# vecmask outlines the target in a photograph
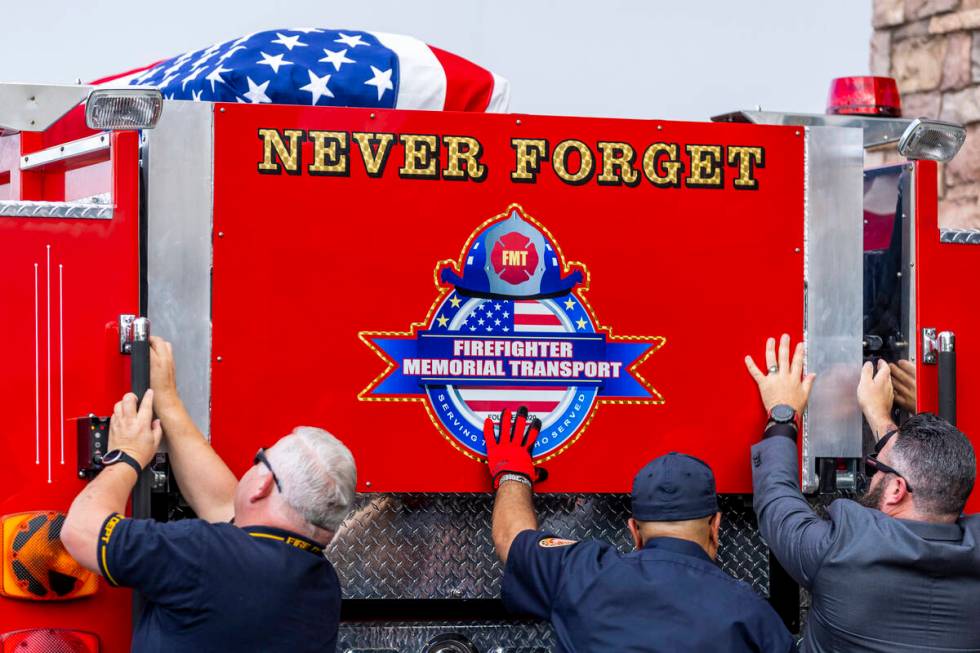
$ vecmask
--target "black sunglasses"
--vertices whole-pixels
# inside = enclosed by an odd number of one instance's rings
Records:
[[[879,471],[893,474],[905,481],[906,488],[909,493],[913,491],[908,479],[901,473],[893,468],[878,460],[878,456],[889,440],[899,432],[897,429],[889,432],[878,441],[875,446],[875,452],[866,456],[864,460],[865,468],[865,475],[870,479],[873,475]]]
[[[282,493],[282,488],[278,478],[267,458],[264,448],[259,448],[253,460],[253,465],[257,465],[260,463],[266,466],[269,470],[276,486],[280,493]]]

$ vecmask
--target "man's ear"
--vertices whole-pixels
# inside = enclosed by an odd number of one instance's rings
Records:
[[[717,512],[709,519],[709,526],[712,534],[712,538],[716,544],[719,540],[720,527],[722,520],[722,512]]]
[[[638,550],[642,548],[643,544],[639,530],[639,526],[637,522],[634,518],[630,517],[627,521],[627,525],[633,539],[635,549]]]
[[[906,497],[910,497],[907,487],[907,482],[901,477],[891,475],[887,482],[883,496],[883,507],[888,506],[897,506],[903,502]]]
[[[274,484],[274,480],[270,472],[266,474],[258,474],[253,482],[253,486],[250,490],[248,496],[249,503],[255,503],[266,498],[271,494]]]

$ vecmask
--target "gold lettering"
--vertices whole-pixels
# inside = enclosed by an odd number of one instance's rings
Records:
[[[357,142],[367,175],[373,177],[379,177],[383,174],[395,135],[391,133],[375,133],[353,132],[352,139]]]
[[[311,130],[308,134],[308,139],[313,142],[313,161],[308,167],[308,173],[316,175],[322,175],[345,176],[349,174],[347,153],[348,149],[347,136],[346,132],[328,131],[317,131]]]
[[[620,142],[606,142],[600,141],[597,145],[601,151],[602,161],[602,172],[597,179],[597,183],[605,185],[618,185],[622,183],[632,186],[638,183],[639,175],[633,166],[636,154],[631,144]]]
[[[723,187],[722,150],[721,145],[686,145],[685,148],[690,158],[690,174],[685,178],[685,182],[688,187]]]
[[[764,148],[755,146],[727,146],[727,164],[731,166],[738,165],[739,174],[733,183],[734,189],[753,190],[758,188],[759,182],[753,175],[756,167],[765,167]]]
[[[535,183],[537,175],[540,171],[541,158],[548,156],[549,145],[545,139],[533,139],[513,138],[510,145],[515,151],[515,169],[510,175],[512,181],[520,183]]]
[[[591,177],[594,166],[594,158],[590,149],[581,141],[573,139],[567,139],[557,144],[552,157],[552,165],[557,175],[566,183],[573,185],[579,185],[585,183]],[[580,161],[578,169],[574,174],[568,170],[568,159],[573,151],[578,152]]]
[[[679,160],[678,145],[660,142],[651,144],[644,152],[642,164],[645,176],[652,184],[658,187],[680,187],[680,173],[684,166]]]
[[[449,180],[466,180],[481,181],[486,177],[487,171],[486,165],[480,163],[479,158],[482,151],[482,144],[476,139],[471,137],[457,136],[443,136],[442,140],[446,151],[446,167],[442,172],[443,178]]]
[[[266,174],[280,174],[284,169],[287,174],[299,174],[301,161],[301,149],[300,140],[304,135],[304,131],[292,129],[283,130],[281,134],[277,129],[259,128],[258,133],[263,142],[263,161],[258,164],[258,172]],[[288,148],[282,137],[287,137],[289,143]]]
[[[402,134],[400,140],[404,147],[404,164],[399,170],[399,174],[404,177],[415,178],[428,178],[433,179],[438,178],[439,173],[438,166],[438,159],[439,143],[435,135]]]

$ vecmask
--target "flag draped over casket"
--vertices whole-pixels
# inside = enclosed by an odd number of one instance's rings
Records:
[[[432,47],[413,37],[375,32],[318,28],[266,30],[219,43],[100,80],[95,84],[117,86],[121,84],[158,87],[166,99],[219,102],[292,104],[312,106],[346,106],[459,111],[506,112],[509,104],[509,86],[505,79],[457,55]]]

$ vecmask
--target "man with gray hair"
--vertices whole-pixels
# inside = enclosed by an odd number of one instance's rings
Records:
[[[238,481],[194,425],[176,391],[174,362],[170,344],[159,338],[151,338],[151,387],[138,409],[136,396],[128,392],[116,405],[110,424],[109,451],[103,458],[105,468],[74,500],[60,534],[66,548],[82,565],[104,576],[111,585],[132,587],[148,600],[133,635],[132,651],[141,653],[151,651],[335,651],[341,595],[338,577],[323,552],[347,514],[354,496],[356,472],[352,453],[334,436],[316,427],[299,427],[267,449],[258,449],[251,468]],[[124,517],[126,502],[140,471],[153,459],[161,438],[165,439],[173,469],[185,497],[199,518],[165,523]]]

